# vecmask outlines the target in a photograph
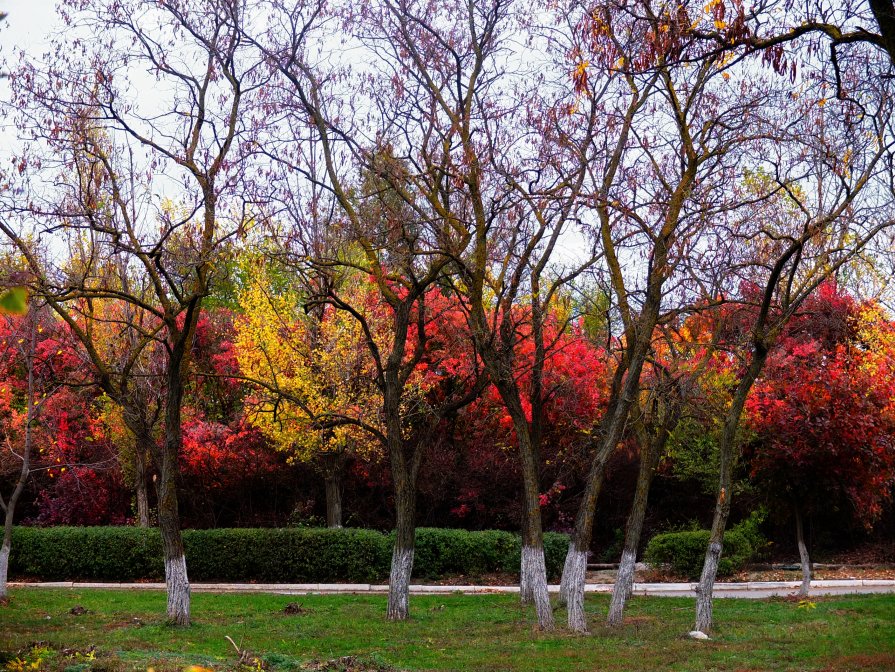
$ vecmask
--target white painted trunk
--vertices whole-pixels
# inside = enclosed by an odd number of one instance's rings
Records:
[[[795,510],[797,545],[800,557],[802,575],[802,583],[800,587],[799,595],[804,598],[808,596],[810,591],[811,577],[811,564],[807,546],[805,542],[804,532],[801,512],[797,506]]]
[[[626,548],[622,555],[616,580],[613,590],[607,622],[608,626],[618,626],[623,623],[625,606],[632,593],[633,588],[636,553]]]
[[[520,577],[520,598],[522,605],[531,604],[534,600],[534,579],[533,556],[536,549],[529,547],[523,546],[521,552]]]
[[[10,546],[4,543],[0,549],[0,598],[4,598],[7,597],[8,591],[8,579],[9,559],[11,548]]]
[[[169,621],[176,625],[190,625],[190,585],[187,575],[186,561],[184,555],[176,558],[165,558],[165,568],[167,595],[167,614]]]
[[[389,583],[387,614],[388,620],[406,620],[409,615],[409,587],[414,557],[414,548],[400,548],[396,546],[393,551]]]
[[[798,543],[802,574],[802,582],[799,593],[800,597],[806,597],[809,595],[812,576],[810,559],[804,539],[799,539]]]
[[[800,597],[805,598],[810,594],[811,578],[811,571],[807,562],[803,561],[802,564],[802,582],[800,586],[799,595]]]
[[[570,547],[567,556],[562,579],[562,588],[565,592],[565,603],[567,608],[568,626],[573,632],[587,632],[587,623],[584,608],[584,593],[586,577],[587,559],[587,552]]]
[[[523,546],[521,557],[521,574],[520,591],[527,590],[530,597],[523,600],[534,604],[540,629],[545,630],[553,630],[554,622],[547,584],[545,559],[542,547]]]
[[[564,564],[561,580],[558,601],[559,606],[566,606],[568,599],[570,581],[577,571],[576,567],[576,563],[580,562],[580,555],[576,550],[574,541],[570,541]],[[585,570],[586,568],[586,556],[585,558]]]
[[[705,633],[710,633],[712,626],[713,617],[712,610],[713,606],[712,601],[713,588],[717,573],[718,565],[722,550],[722,544],[718,542],[711,542],[708,548],[697,592],[696,624],[694,630]]]

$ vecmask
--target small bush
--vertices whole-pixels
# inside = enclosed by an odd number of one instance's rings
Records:
[[[183,537],[189,577],[194,581],[244,581],[305,583],[332,582],[373,583],[388,580],[393,537],[374,531],[359,529],[294,528],[245,529],[185,530]],[[114,581],[161,580],[164,576],[161,537],[156,528],[118,527],[61,527],[37,528],[17,527],[14,531],[9,574],[41,580],[110,580]],[[498,531],[473,532],[462,530],[418,528],[413,576],[432,579],[452,574],[475,576],[495,572],[518,573],[521,547],[519,535]],[[568,543],[567,535],[547,533],[544,540],[548,576],[555,578],[560,575]]]
[[[698,578],[701,573],[710,534],[709,530],[688,530],[658,534],[653,537],[648,544],[644,556],[645,560],[653,565],[668,565],[674,573],[684,575],[691,579]],[[722,554],[718,568],[718,576],[728,576],[739,570],[752,558],[753,549],[747,537],[739,531],[732,528],[725,533]]]
[[[739,523],[731,528],[731,531],[737,532],[741,534],[745,537],[752,549],[752,554],[749,561],[754,561],[763,559],[768,555],[768,551],[771,544],[761,530],[761,526],[767,518],[768,513],[766,509],[761,508],[753,512]]]

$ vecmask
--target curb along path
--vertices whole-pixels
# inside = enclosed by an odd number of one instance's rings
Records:
[[[383,594],[388,592],[388,585],[370,584],[257,584],[235,583],[192,583],[191,592],[230,593],[270,593],[287,595],[357,593]],[[801,583],[797,581],[771,582],[715,583],[713,597],[758,599],[776,596],[791,596],[797,594]],[[895,580],[854,579],[850,580],[820,580],[812,582],[810,596],[883,593],[895,593]],[[9,587],[26,588],[110,589],[133,590],[165,590],[165,583],[104,583],[82,582],[9,582]],[[410,585],[410,594],[421,595],[448,594],[454,593],[478,594],[519,593],[519,586]],[[695,597],[697,583],[634,583],[633,595],[675,597]],[[611,593],[614,584],[586,584],[585,591],[589,593]],[[558,593],[559,585],[550,585],[550,593]]]

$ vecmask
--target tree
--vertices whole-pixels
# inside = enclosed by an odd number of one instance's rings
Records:
[[[824,283],[787,326],[746,403],[747,419],[756,436],[744,449],[752,480],[780,509],[792,511],[803,576],[801,595],[809,594],[812,567],[804,534],[804,515],[843,503],[868,528],[879,515],[895,481],[895,388],[891,372],[891,352],[879,349],[877,334],[893,331],[874,304],[860,304],[841,292],[833,282]]]
[[[638,400],[633,405],[630,421],[640,454],[640,462],[633,500],[625,529],[624,543],[607,619],[609,627],[623,624],[625,604],[632,593],[636,556],[640,541],[652,481],[669,441],[686,412],[692,414],[695,406],[705,403],[706,394],[701,389],[706,371],[713,364],[718,342],[718,334],[707,333],[698,310],[680,325],[663,325],[654,341],[651,357]]]
[[[239,3],[213,2],[189,11],[175,3],[97,1],[63,6],[63,15],[71,26],[94,36],[85,52],[72,46],[75,30],[56,44],[51,65],[24,61],[12,79],[21,130],[31,136],[20,165],[29,178],[27,199],[19,192],[7,207],[47,237],[65,238],[81,247],[68,249],[78,264],[74,269],[51,269],[33,254],[24,235],[25,223],[0,225],[3,232],[27,256],[39,292],[66,322],[88,352],[100,386],[112,398],[130,378],[137,355],[120,371],[112,370],[93,343],[89,311],[91,300],[118,300],[134,318],[135,340],[145,346],[156,344],[163,350],[164,440],[150,445],[158,472],[158,516],[164,544],[169,619],[180,625],[189,624],[190,592],[181,537],[176,488],[182,439],[181,418],[185,377],[203,300],[215,282],[215,261],[223,243],[245,224],[240,212],[228,226],[224,204],[239,181],[241,140],[253,131],[243,118],[245,103],[258,86],[258,64],[250,59],[238,35],[245,8]],[[182,178],[184,211],[154,208],[151,178],[156,172]],[[156,90],[168,97],[152,103],[130,97],[128,81],[146,68]],[[124,275],[97,274],[107,260],[116,260]],[[73,169],[77,179],[55,182],[55,171],[71,174]],[[82,321],[72,312],[74,304],[88,308]],[[67,236],[75,231],[90,231],[89,237]]]
[[[276,106],[282,113],[284,136],[298,139],[290,143],[272,142],[263,149],[283,173],[278,201],[291,226],[288,233],[302,262],[309,306],[329,305],[354,317],[363,332],[379,396],[383,432],[357,418],[337,418],[330,425],[358,424],[378,439],[390,464],[396,512],[396,526],[387,617],[398,620],[408,616],[408,589],[415,543],[416,480],[426,444],[441,421],[476,397],[476,383],[449,385],[433,407],[410,405],[417,368],[426,356],[430,323],[439,313],[429,304],[451,261],[463,253],[471,237],[459,221],[445,216],[440,193],[433,193],[433,182],[449,189],[450,173],[443,170],[444,151],[450,144],[437,93],[419,80],[400,82],[393,77],[425,42],[434,47],[435,39],[423,28],[407,23],[416,8],[383,1],[356,13],[351,6],[331,8],[350,30],[346,38],[358,41],[371,57],[372,71],[331,72],[323,61],[312,60],[302,45],[321,22],[322,4],[302,11],[278,1],[264,5],[277,29],[263,36],[247,35],[277,72]],[[387,317],[387,338],[384,347],[377,341],[363,305],[341,292],[331,275],[351,269],[371,278]],[[477,82],[476,65],[460,61],[460,68]],[[296,174],[305,179],[299,187],[287,181]],[[489,17],[476,15],[475,21],[484,21],[487,36]],[[462,47],[472,56],[472,47]]]
[[[242,376],[258,382],[256,395],[250,401],[249,420],[269,437],[279,450],[288,451],[291,460],[315,462],[323,473],[326,485],[327,525],[335,528],[342,527],[341,477],[348,456],[368,457],[377,448],[366,431],[353,423],[337,424],[336,417],[361,418],[364,410],[377,406],[379,396],[374,383],[375,375],[366,351],[366,335],[360,322],[350,314],[326,304],[305,312],[302,298],[289,286],[277,286],[267,265],[260,259],[252,265],[248,286],[238,295],[243,312],[236,324],[235,350]],[[387,317],[382,306],[377,305],[377,293],[371,282],[356,275],[344,278],[341,293],[353,306],[363,306],[367,323],[380,348],[385,346]],[[381,432],[381,423],[371,419],[371,425]]]
[[[655,9],[648,3],[635,3],[622,9],[610,1],[578,16],[578,46],[574,52],[582,65],[580,80],[596,82],[580,88],[582,97],[605,91],[597,78],[602,69],[616,74],[609,107],[613,121],[608,141],[598,136],[587,190],[592,236],[601,253],[602,285],[613,295],[606,321],[615,353],[608,411],[595,423],[590,466],[565,564],[560,594],[567,604],[569,628],[579,632],[587,629],[583,606],[585,569],[605,466],[624,434],[658,324],[702,301],[716,299],[702,291],[713,282],[691,283],[685,279],[703,258],[716,274],[724,260],[708,253],[713,233],[735,219],[747,203],[729,186],[744,162],[751,161],[761,144],[783,140],[775,133],[769,108],[782,93],[758,86],[742,61],[732,53],[716,55],[685,37],[694,20],[688,7]],[[639,265],[629,265],[628,259],[639,259]]]

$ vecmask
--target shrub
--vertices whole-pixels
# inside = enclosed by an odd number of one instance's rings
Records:
[[[183,536],[190,578],[195,581],[247,581],[312,583],[323,582],[384,582],[388,576],[391,557],[392,536],[373,531],[354,529],[295,528],[185,530]],[[10,568],[11,575],[43,580],[100,580],[131,581],[145,579],[161,580],[164,576],[161,539],[158,529],[130,527],[61,527],[39,528],[17,527],[14,531]],[[478,575],[493,572],[518,572],[520,559],[520,537],[511,533],[498,531],[471,532],[463,530],[420,528],[418,532],[413,576],[432,579],[449,574]],[[559,577],[568,543],[566,535],[547,533],[545,537],[545,555],[549,577]]]
[[[457,529],[419,528],[417,534],[414,568],[414,577],[435,578],[450,574],[477,575],[496,572],[519,573],[521,541],[518,535],[502,531],[469,531]],[[568,535],[547,532],[544,536],[545,559],[548,577],[557,578],[561,573],[568,545]]]
[[[38,528],[16,527],[13,534],[10,564],[10,574],[49,580],[61,580],[74,578],[93,579],[111,579],[125,581],[140,579],[158,579],[164,577],[161,537],[157,529],[126,527],[58,527]]]
[[[752,551],[752,555],[750,559],[752,561],[765,558],[768,554],[770,543],[761,530],[761,526],[767,518],[768,513],[765,508],[761,508],[753,512],[739,523],[730,529],[743,535],[751,546]]]
[[[701,573],[710,534],[709,530],[688,530],[658,534],[653,537],[648,544],[644,556],[646,561],[654,565],[668,565],[673,572],[684,575],[691,579],[698,578]],[[718,567],[718,576],[728,576],[739,570],[752,558],[753,549],[745,534],[733,528],[725,532],[722,554]]]

